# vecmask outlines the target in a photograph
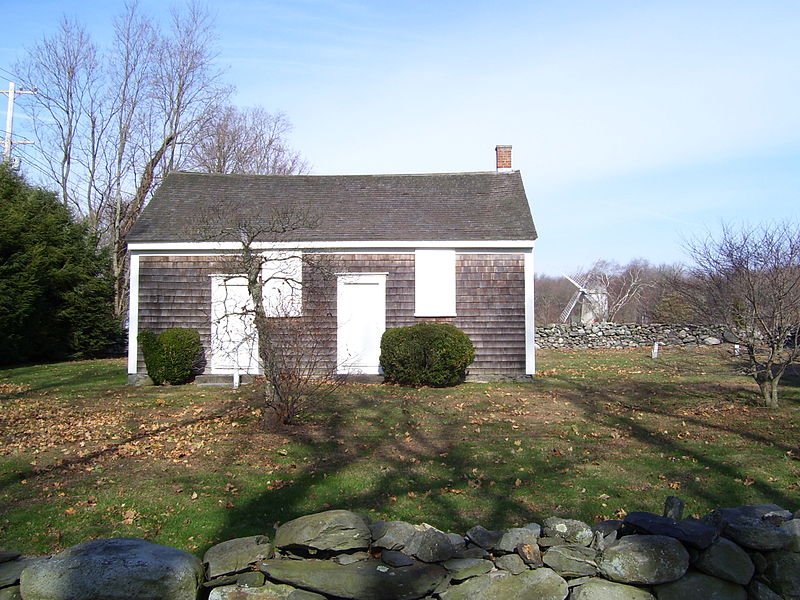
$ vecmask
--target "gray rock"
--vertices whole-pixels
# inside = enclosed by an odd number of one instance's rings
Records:
[[[606,536],[610,534],[615,533],[621,529],[624,525],[624,522],[620,520],[610,519],[595,523],[591,526],[592,532],[599,532]]]
[[[625,518],[624,523],[641,532],[656,535],[665,535],[676,539],[699,549],[707,548],[719,538],[719,533],[717,529],[698,520],[688,519],[680,521],[646,512],[631,512]]]
[[[702,344],[710,346],[711,345],[718,345],[722,343],[720,339],[712,336],[708,336],[702,340]]]
[[[338,564],[343,565],[347,565],[364,560],[372,558],[372,556],[367,552],[359,551],[359,552],[337,555],[333,560]]]
[[[518,554],[508,554],[507,555],[503,555],[495,559],[495,564],[498,569],[500,569],[511,572],[512,574],[517,575],[525,571],[529,568]]]
[[[754,563],[756,575],[762,575],[766,570],[768,565],[767,560],[764,553],[752,551],[747,553],[751,559]]]
[[[659,600],[686,600],[690,598],[695,598],[705,600],[747,600],[747,591],[742,586],[695,571],[689,571],[680,580],[655,586],[654,590]]]
[[[523,529],[526,529],[534,532],[536,537],[541,537],[542,533],[542,526],[536,523],[529,523],[524,526]]]
[[[0,600],[22,600],[19,584],[14,586],[8,587],[0,589]]]
[[[543,562],[561,576],[570,578],[574,577],[589,576],[593,576],[597,574],[597,552],[584,546],[574,545],[569,545],[565,546],[558,546],[552,547],[543,554]]]
[[[593,533],[590,527],[586,524],[578,520],[566,519],[555,517],[551,517],[544,521],[543,532],[545,536],[552,536],[561,538],[569,543],[587,546],[593,541]]]
[[[773,523],[760,518],[748,517],[739,517],[738,519],[725,525],[723,532],[724,536],[732,540],[741,546],[754,550],[765,551],[781,550],[792,543],[793,537],[789,531]]]
[[[19,558],[15,560],[9,560],[4,562],[0,562],[0,588],[3,588],[15,585],[19,583],[22,571],[27,567],[37,562],[45,560],[47,558],[33,557],[28,557],[24,558]]]
[[[788,551],[769,552],[766,556],[768,565],[764,573],[771,589],[782,596],[786,600],[800,600],[800,553]]]
[[[721,508],[713,511],[701,519],[703,521],[715,526],[722,528],[728,523],[734,522],[741,518],[762,519],[766,518],[769,520],[776,519],[784,521],[792,519],[792,513],[775,504],[765,504],[761,505],[749,505],[732,508]]]
[[[784,599],[772,590],[764,583],[754,579],[747,588],[748,594],[748,600],[782,600]]]
[[[682,519],[685,505],[684,501],[678,497],[674,496],[668,496],[665,500],[663,515],[664,517],[678,521]]]
[[[448,535],[428,525],[420,525],[415,527],[415,533],[408,542],[403,550],[408,554],[415,555],[419,560],[430,563],[445,561],[453,557],[456,553],[456,549]]]
[[[371,525],[371,535],[374,540],[372,545],[377,548],[392,550],[402,550],[416,532],[416,528],[412,525],[408,523],[400,521],[379,521]]]
[[[486,574],[493,570],[494,564],[488,560],[473,558],[466,558],[462,559],[452,559],[445,562],[443,564],[450,574],[450,580],[458,582],[463,581],[470,578]]]
[[[414,600],[432,592],[448,575],[446,570],[440,565],[417,563],[408,567],[392,568],[377,560],[373,559],[342,566],[330,561],[308,559],[304,560],[269,560],[259,564],[259,568],[271,579],[326,595],[355,600]]]
[[[46,560],[34,563],[23,571],[20,583],[21,593],[25,600],[132,600],[195,600],[204,577],[204,568],[197,558],[180,550],[154,544],[136,538],[115,538],[87,542],[73,547]]]
[[[242,573],[220,576],[202,583],[204,588],[211,588],[236,585],[244,587],[259,587],[264,585],[265,581],[265,577],[263,573],[256,571],[247,571]]]
[[[23,555],[21,553],[14,551],[0,551],[0,563],[15,560]]]
[[[745,551],[737,545],[729,540],[722,538],[701,553],[693,563],[694,567],[709,575],[741,585],[746,585],[752,579],[755,569],[753,562]]]
[[[287,600],[292,592],[297,589],[289,585],[275,584],[267,581],[262,587],[248,587],[233,585],[217,587],[212,590],[209,595],[208,600]]]
[[[302,549],[312,549],[318,551],[339,551],[364,550],[369,547],[371,539],[371,533],[365,518],[353,512],[342,510],[331,510],[325,512],[299,517],[280,526],[276,532],[274,544],[278,548],[287,550]]]
[[[785,549],[795,552],[800,552],[800,519],[796,518],[785,522],[780,525],[781,529],[788,531],[792,539]]]
[[[591,578],[585,583],[573,589],[570,596],[570,600],[655,600],[654,596],[645,590],[624,584],[611,582],[598,578]]]
[[[489,552],[478,546],[470,545],[463,550],[456,553],[454,558],[487,558],[490,556]]]
[[[502,532],[488,530],[479,525],[474,527],[473,527],[466,532],[467,537],[475,544],[489,551],[493,550],[502,538],[503,534]]]
[[[539,600],[565,600],[568,594],[568,588],[565,580],[549,569],[543,569],[530,570],[515,576],[504,572],[500,572],[470,579],[459,585],[452,587],[440,595],[441,600],[497,600],[529,598]]]
[[[598,562],[599,570],[606,578],[616,582],[647,585],[652,585],[677,580],[686,573],[689,563],[689,554],[679,541],[670,537],[655,535],[632,535],[623,537],[605,550]]]
[[[466,548],[467,541],[465,537],[458,534],[448,533],[447,536],[450,540],[454,548],[457,553],[465,550]]]
[[[411,557],[399,551],[393,550],[384,550],[381,554],[381,560],[388,565],[392,567],[401,567],[413,565],[414,561]]]
[[[527,544],[536,545],[538,537],[537,530],[527,528],[512,528],[504,531],[502,536],[495,546],[495,550],[507,553],[512,553],[519,544]]]
[[[534,567],[540,567],[544,565],[541,551],[537,545],[525,544],[521,544],[516,547],[516,552],[521,558],[525,564]]]
[[[261,535],[235,539],[223,542],[209,548],[204,555],[203,562],[207,564],[207,579],[247,569],[250,563],[272,557],[273,548],[268,537]]]

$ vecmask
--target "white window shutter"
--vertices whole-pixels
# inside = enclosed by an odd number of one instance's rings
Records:
[[[454,249],[416,249],[415,254],[415,317],[447,317],[456,315],[456,254]]]

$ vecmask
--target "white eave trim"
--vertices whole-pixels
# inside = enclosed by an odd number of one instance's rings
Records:
[[[535,244],[533,240],[441,240],[393,241],[308,241],[286,242],[255,242],[252,247],[259,250],[292,249],[324,249],[328,250],[347,249],[413,249],[422,248],[477,249],[508,249],[531,250]],[[215,252],[236,251],[241,249],[241,244],[234,242],[130,242],[127,248],[133,253],[164,252]]]

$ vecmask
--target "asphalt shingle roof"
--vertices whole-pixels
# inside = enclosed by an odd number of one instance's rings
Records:
[[[488,172],[408,175],[278,176],[229,175],[173,172],[164,181],[126,238],[128,242],[178,242],[201,241],[200,230],[208,230],[209,221],[229,222],[233,221],[259,223],[273,218],[276,213],[288,211],[312,215],[313,227],[304,227],[291,231],[284,239],[294,241],[433,241],[534,240],[537,236],[519,172]]]

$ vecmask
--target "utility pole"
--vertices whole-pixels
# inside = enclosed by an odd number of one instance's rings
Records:
[[[9,90],[0,90],[0,93],[4,93],[8,95],[7,115],[5,136],[3,158],[3,162],[10,163],[12,143],[24,143],[31,144],[34,142],[27,142],[23,141],[15,142],[12,139],[13,117],[15,95],[20,94],[33,94],[38,93],[34,90],[15,90],[15,82],[9,82]]]

